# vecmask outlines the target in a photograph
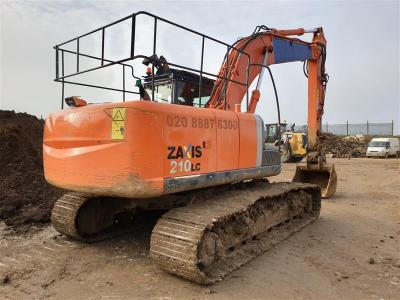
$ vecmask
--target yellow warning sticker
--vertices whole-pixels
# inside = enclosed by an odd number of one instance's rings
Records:
[[[125,108],[113,108],[112,111],[112,121],[111,134],[111,138],[115,140],[123,140],[125,136]]]

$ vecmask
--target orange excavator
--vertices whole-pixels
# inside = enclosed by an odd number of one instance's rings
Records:
[[[45,122],[43,149],[45,178],[49,183],[69,191],[56,202],[52,214],[52,223],[56,230],[76,240],[90,242],[106,238],[127,228],[132,220],[145,223],[145,211],[164,209],[169,210],[158,219],[151,236],[150,257],[161,267],[171,273],[202,284],[213,283],[318,218],[321,204],[321,196],[328,197],[335,193],[337,180],[334,166],[327,164],[319,139],[327,78],[325,71],[326,43],[322,28],[310,29],[278,30],[259,25],[252,34],[230,45],[172,22],[146,12],[139,12],[56,46],[56,81],[66,84],[71,82],[68,77],[113,65],[131,68],[127,61],[142,58],[148,67],[147,75],[137,80],[138,100],[98,104],[89,104],[78,96],[67,97],[65,101],[69,108],[50,115]],[[269,65],[304,60],[304,70],[308,79],[308,134],[306,163],[297,167],[292,183],[269,183],[266,178],[281,173],[280,149],[268,148],[265,142],[265,129],[263,119],[255,113],[260,96],[260,86],[266,69],[272,77]],[[156,55],[157,26],[162,21],[199,36],[202,42],[201,69],[197,70],[178,65]],[[107,60],[104,56],[105,33],[109,27],[124,21],[132,21],[131,52],[128,58],[116,61]],[[135,30],[140,14],[154,19],[153,56],[135,55]],[[208,39],[223,45],[227,51],[218,75],[203,71],[204,41]],[[102,57],[96,57],[79,51],[79,43],[85,36],[102,32]],[[76,74],[64,74],[64,53],[74,53],[78,57]],[[85,70],[79,64],[79,56],[99,60],[100,66]],[[312,42],[301,41],[297,37],[309,32],[313,35]],[[77,43],[76,51],[67,50],[68,43]],[[249,86],[257,78],[257,85],[249,96]],[[127,92],[124,80],[123,96]],[[82,84],[91,87],[103,88],[95,85]]]

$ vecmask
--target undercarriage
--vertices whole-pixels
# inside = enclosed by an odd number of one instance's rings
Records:
[[[320,188],[316,185],[300,183],[269,183],[265,180],[255,180],[165,196],[149,200],[109,199],[105,197],[91,197],[85,194],[71,193],[64,196],[56,202],[52,215],[53,225],[58,231],[74,239],[86,242],[93,242],[136,229],[151,218],[158,220],[152,232],[150,247],[150,257],[162,268],[168,272],[201,284],[210,284],[224,277],[234,270],[272,247],[318,218],[320,210],[321,200]],[[170,210],[160,217],[161,209]]]

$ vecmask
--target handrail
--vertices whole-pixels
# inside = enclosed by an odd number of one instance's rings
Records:
[[[98,28],[87,33],[83,34],[79,36],[57,45],[53,47],[55,49],[70,42],[74,41],[81,38],[107,28],[116,24],[124,21],[130,18],[140,15],[145,15],[150,16],[154,18],[156,18],[164,22],[177,27],[198,35],[199,35],[211,40],[229,47],[231,47],[240,52],[241,52],[245,53],[239,49],[236,48],[231,45],[216,39],[207,35],[191,29],[184,26],[168,20],[153,14],[149,13],[145,11],[140,11],[132,14],[111,23]]]
[[[224,75],[210,73],[203,70],[204,52],[204,45],[206,39],[213,41],[221,45],[226,46],[227,51],[226,56],[232,51],[238,51],[241,55],[245,55],[248,61],[247,74],[250,62],[250,56],[244,51],[217,39],[184,26],[144,11],[139,11],[118,20],[56,45],[54,47],[56,55],[56,76],[55,81],[62,83],[64,92],[64,84],[72,84],[118,91],[123,92],[123,101],[125,101],[125,92],[133,92],[125,90],[125,68],[129,67],[134,78],[140,78],[134,75],[134,71],[132,65],[125,63],[140,58],[145,58],[152,61],[152,99],[154,99],[154,63],[159,62],[164,62],[154,58],[157,51],[156,39],[157,41],[157,23],[162,22],[166,23],[201,37],[202,41],[201,46],[201,64],[200,69],[193,68],[170,62],[167,63],[171,66],[194,72],[199,73],[199,97],[201,102],[202,75],[206,75],[226,81],[224,83],[231,82],[245,86],[247,87],[246,95],[248,103],[248,77],[245,82],[241,82],[228,78],[228,70],[226,70]],[[130,56],[116,61],[104,58],[105,38],[106,29],[114,25],[122,22],[132,18],[131,35],[131,47]],[[85,84],[77,82],[66,81],[65,79],[78,75],[101,69],[114,65],[121,65],[123,70],[122,74],[123,86],[122,90],[113,88],[103,87],[97,85]],[[153,45],[152,50],[153,56],[151,57],[144,55],[134,55],[136,32],[137,16],[145,15],[154,19]],[[80,53],[80,40],[85,37],[97,32],[101,32],[101,57],[91,55],[84,53]],[[64,52],[76,55],[76,73],[64,74]],[[97,60],[101,62],[99,66],[83,70],[80,66],[79,56]],[[76,42],[76,51],[72,51],[62,47],[72,42]],[[59,58],[61,52],[61,75],[60,77],[60,62]]]

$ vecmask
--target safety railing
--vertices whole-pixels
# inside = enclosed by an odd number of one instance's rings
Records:
[[[134,73],[134,69],[128,62],[137,59],[149,59],[152,63],[152,72],[151,76],[152,88],[152,99],[155,99],[154,94],[154,73],[155,63],[165,63],[156,58],[157,50],[157,28],[159,23],[162,22],[191,33],[201,38],[201,47],[200,68],[198,69],[168,61],[168,65],[199,74],[199,97],[201,106],[202,77],[205,75],[224,80],[224,107],[226,107],[226,88],[229,81],[246,87],[246,102],[248,107],[249,96],[248,91],[249,86],[248,79],[248,71],[250,64],[250,56],[245,52],[233,46],[214,38],[199,32],[178,24],[144,11],[139,11],[116,21],[76,37],[54,46],[56,63],[56,76],[55,81],[62,83],[62,100],[61,106],[63,109],[65,84],[69,84],[114,91],[123,93],[123,102],[126,98],[126,93],[139,94],[139,92],[127,89],[126,86],[126,68],[130,69],[132,77],[139,79]],[[207,72],[203,69],[204,65],[204,48],[207,39],[227,48],[223,64],[228,58],[230,51],[236,51],[247,57],[247,74],[245,82],[237,81],[229,78],[229,71],[226,67],[222,75]],[[109,28],[130,19],[131,21],[130,44],[130,56],[116,60],[110,60],[105,57],[105,37]],[[89,84],[70,80],[72,77],[108,67],[118,65],[122,67],[122,88],[114,88],[102,85]],[[137,20],[139,15],[144,15],[150,17],[153,21],[153,35],[152,56],[135,53],[135,44],[137,33]],[[80,42],[83,38],[97,33],[101,33],[101,56],[91,55],[80,51]],[[69,74],[65,73],[65,53],[76,55],[76,71]],[[82,57],[92,59],[99,62],[99,66],[88,68],[83,70],[80,61]],[[76,51],[65,49],[74,44]]]

